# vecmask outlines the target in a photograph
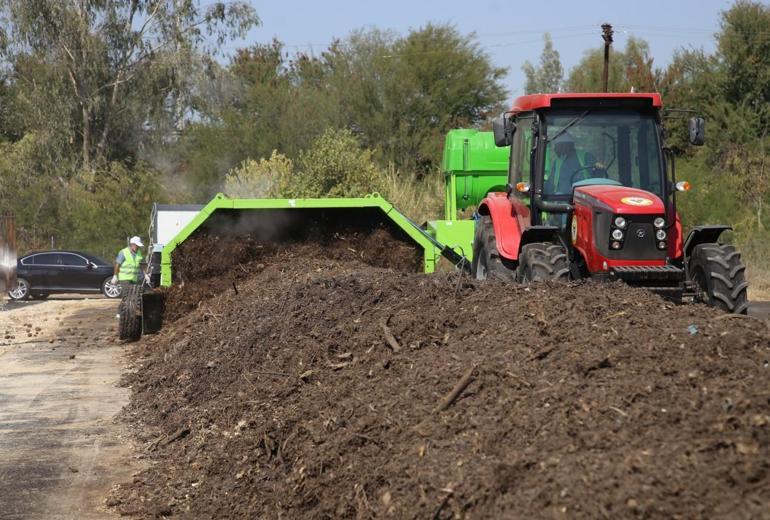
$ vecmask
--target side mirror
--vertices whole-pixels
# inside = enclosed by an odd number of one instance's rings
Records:
[[[689,122],[689,143],[695,146],[700,146],[704,144],[705,140],[705,122],[704,118],[700,117],[692,117]]]
[[[90,270],[91,270],[97,267],[96,264],[90,261],[87,261],[87,269]]]
[[[494,119],[492,124],[495,143],[497,147],[511,146],[513,134],[515,130],[515,125],[511,119],[509,114],[503,114],[498,118]]]

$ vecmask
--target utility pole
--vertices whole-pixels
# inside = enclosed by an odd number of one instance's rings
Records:
[[[609,23],[605,23],[601,26],[602,30],[602,37],[604,41],[604,57],[603,80],[603,92],[608,92],[609,57],[610,46],[613,41],[613,31],[612,27]]]

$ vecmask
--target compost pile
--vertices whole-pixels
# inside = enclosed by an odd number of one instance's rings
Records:
[[[422,258],[418,250],[401,239],[390,229],[381,225],[368,232],[352,229],[328,233],[320,233],[312,239],[293,244],[258,241],[248,234],[237,237],[230,237],[213,234],[194,235],[173,252],[174,284],[167,293],[166,321],[173,321],[207,302],[225,290],[238,291],[238,283],[265,269],[267,259],[272,264],[293,264],[300,267],[303,259],[321,258],[343,261],[359,261],[368,265],[412,272],[421,270]]]
[[[758,320],[728,316],[701,306],[675,306],[642,290],[611,284],[534,285],[473,282],[457,273],[425,275],[377,266],[359,254],[328,256],[315,243],[279,249],[250,244],[246,256],[231,255],[241,267],[217,272],[231,277],[226,284],[198,273],[169,295],[169,306],[189,305],[159,336],[147,338],[137,346],[130,383],[134,394],[124,417],[133,423],[150,465],[132,483],[117,490],[111,501],[121,513],[139,517],[220,518],[535,518],[567,515],[578,517],[767,517],[770,498],[770,348],[766,326]]]

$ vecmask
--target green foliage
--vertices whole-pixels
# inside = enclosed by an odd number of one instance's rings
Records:
[[[242,162],[238,167],[231,170],[226,176],[223,190],[226,195],[233,198],[277,198],[283,192],[284,186],[292,182],[294,175],[294,164],[290,159],[274,150],[269,159],[262,159],[258,160],[248,159]]]
[[[421,176],[414,174],[409,176],[399,172],[391,166],[382,172],[380,194],[415,222],[421,224],[427,221],[443,218],[444,210],[445,187],[443,178],[439,175]]]
[[[371,151],[360,147],[358,139],[348,130],[339,130],[329,129],[316,139],[308,150],[300,152],[298,163],[298,171],[286,182],[282,182],[278,191],[282,197],[359,197],[378,190],[381,186],[379,169],[373,160]]]
[[[379,168],[374,160],[372,150],[361,149],[361,144],[351,132],[330,129],[316,139],[308,150],[301,153],[297,165],[285,156],[274,150],[269,159],[247,160],[226,174],[224,192],[231,197],[323,197],[332,196],[349,197],[362,196],[376,191],[418,222],[438,218],[443,212],[443,179],[438,175],[420,178],[415,175],[408,177],[398,172],[392,165],[385,169]]]
[[[563,81],[563,69],[560,60],[559,53],[553,47],[553,43],[549,33],[544,33],[544,48],[541,54],[539,67],[536,67],[527,60],[521,68],[527,77],[525,88],[525,94],[558,92],[561,90]]]
[[[10,210],[16,215],[18,244],[22,252],[52,247],[81,249],[110,257],[115,248],[125,243],[125,237],[137,234],[145,234],[152,202],[162,199],[158,173],[141,164],[129,168],[121,163],[111,163],[96,171],[68,170],[66,164],[47,164],[45,147],[34,133],[29,133],[17,143],[0,145],[0,198],[2,210]]]
[[[659,71],[653,70],[653,60],[649,53],[649,46],[647,41],[629,36],[624,51],[618,51],[611,47],[608,80],[608,92],[629,92],[632,88],[638,92],[648,92],[657,90]],[[604,62],[604,47],[588,50],[579,64],[571,70],[565,84],[566,90],[572,92],[601,92]]]
[[[248,157],[267,157],[276,149],[296,162],[304,149],[327,128],[348,129],[354,133],[363,147],[372,150],[374,159],[382,168],[392,163],[400,171],[415,171],[422,175],[435,172],[439,165],[444,135],[451,127],[483,125],[489,113],[501,110],[505,92],[501,82],[505,71],[492,65],[490,59],[477,45],[473,35],[463,36],[453,27],[445,25],[428,25],[403,37],[379,30],[357,31],[315,56],[299,54],[289,58],[279,41],[239,51],[227,70],[216,70],[208,88],[212,94],[202,122],[188,128],[178,149],[182,165],[198,197],[205,198],[218,191],[226,172]]]
[[[77,0],[0,0],[0,36],[2,56],[10,67],[11,88],[8,96],[14,108],[15,134],[35,131],[42,137],[50,128],[48,145],[63,154],[79,151],[81,167],[88,169],[101,161],[132,159],[140,146],[157,143],[174,124],[182,120],[189,105],[190,81],[200,64],[199,51],[216,52],[216,46],[205,46],[208,38],[220,45],[230,38],[243,36],[258,20],[252,8],[243,2],[216,2],[201,8],[198,2],[167,0]]]
[[[770,39],[767,34],[770,29],[770,4],[744,0],[739,0],[729,9],[722,13],[721,31],[717,37],[718,51],[722,70],[721,79],[723,91],[727,101],[734,103],[743,103],[750,108],[761,112],[762,124],[766,125],[770,114],[766,106],[770,101]]]
[[[766,165],[766,152],[770,139],[768,132],[770,124],[770,43],[766,35],[770,30],[770,6],[754,2],[738,1],[729,9],[722,13],[722,30],[717,37],[717,53],[713,56],[707,56],[701,52],[684,52],[677,55],[664,77],[666,81],[664,93],[670,95],[669,101],[696,110],[705,115],[708,123],[707,146],[697,152],[686,150],[688,154],[700,159],[706,168],[715,172],[711,181],[730,184],[725,194],[739,204],[729,222],[739,222],[742,230],[735,234],[741,240],[748,240],[749,230],[762,233],[767,227],[764,208],[770,195],[770,174]]]
[[[300,152],[296,169],[293,162],[285,156],[274,150],[269,160],[247,160],[227,174],[224,185],[225,193],[230,196],[251,197],[282,197],[287,198],[310,197],[359,197],[378,190],[383,184],[383,174],[373,160],[372,152],[361,147],[357,138],[348,130],[328,129],[312,143],[308,149]]]
[[[140,235],[148,241],[147,232],[152,203],[159,200],[161,191],[157,173],[142,163],[130,169],[121,163],[112,162],[96,175],[96,185],[87,185],[80,183],[73,183],[64,194],[61,219],[69,225],[58,232],[57,241],[59,247],[79,247],[103,256],[109,260],[127,243],[127,238],[134,235]]]
[[[61,200],[57,195],[68,186],[66,163],[61,165],[61,173],[57,175],[56,165],[48,161],[45,140],[35,133],[29,133],[17,142],[0,144],[0,211],[11,210],[16,216],[17,235],[21,249],[44,246],[58,227],[61,204]]]

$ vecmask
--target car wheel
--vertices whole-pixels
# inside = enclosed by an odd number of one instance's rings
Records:
[[[16,300],[23,300],[27,299],[30,295],[30,285],[26,280],[22,278],[18,278],[16,287],[8,293],[11,299]]]
[[[102,284],[102,293],[108,298],[114,299],[121,297],[121,288],[120,284],[111,284],[111,277],[105,279]]]
[[[30,298],[34,300],[43,300],[47,299],[50,295],[50,293],[30,293]]]

